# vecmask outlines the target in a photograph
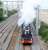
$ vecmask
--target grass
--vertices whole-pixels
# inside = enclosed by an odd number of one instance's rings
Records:
[[[46,43],[48,40],[48,24],[42,22],[41,25],[40,29],[39,30],[39,34]]]

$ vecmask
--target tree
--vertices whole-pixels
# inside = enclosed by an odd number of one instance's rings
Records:
[[[3,3],[4,2],[0,1],[0,7],[3,6]]]

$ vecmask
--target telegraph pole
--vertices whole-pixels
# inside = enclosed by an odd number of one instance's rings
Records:
[[[38,31],[39,27],[39,5],[35,8],[36,12],[36,33],[38,37],[38,33],[39,29]]]
[[[41,50],[41,47],[38,34],[39,32],[40,24],[39,15],[40,7],[39,9],[40,6],[39,5],[35,8],[36,12],[36,32],[38,40],[38,45],[40,46],[40,50]]]

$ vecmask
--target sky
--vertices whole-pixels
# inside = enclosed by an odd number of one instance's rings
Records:
[[[9,10],[16,9],[17,7],[17,3],[15,2],[4,2],[5,6],[8,7]],[[3,1],[17,1],[15,0],[0,0]]]
[[[23,7],[24,8],[20,10],[22,10],[22,17],[19,19],[18,23],[19,27],[24,21],[26,25],[27,24],[31,22],[33,22],[34,18],[36,18],[35,13],[35,9],[34,8],[38,6],[39,5],[40,5],[40,9],[48,9],[48,0],[24,0]],[[18,1],[16,0],[3,0],[6,1]],[[13,7],[8,6],[9,9],[12,9]],[[9,3],[9,5],[12,5],[12,3]],[[13,3],[13,6],[15,4],[16,6],[16,3]],[[15,5],[14,8],[16,7]],[[20,1],[21,0],[19,0],[19,1]]]
[[[41,0],[40,8],[43,9],[48,9],[48,0]]]
[[[47,9],[48,7],[48,0],[30,0],[28,0],[33,2],[31,3],[34,3],[39,4],[41,9]],[[18,1],[16,0],[0,0],[3,1]],[[14,6],[16,3],[13,3]],[[28,1],[26,0],[25,0],[23,1]],[[11,3],[8,4],[11,5]]]

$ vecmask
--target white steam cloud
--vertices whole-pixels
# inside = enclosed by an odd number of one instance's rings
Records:
[[[19,27],[24,21],[26,25],[27,24],[31,22],[33,22],[34,18],[36,18],[35,13],[35,8],[34,10],[35,6],[36,6],[40,4],[41,0],[24,0],[22,12],[22,16],[19,20],[18,23]]]

